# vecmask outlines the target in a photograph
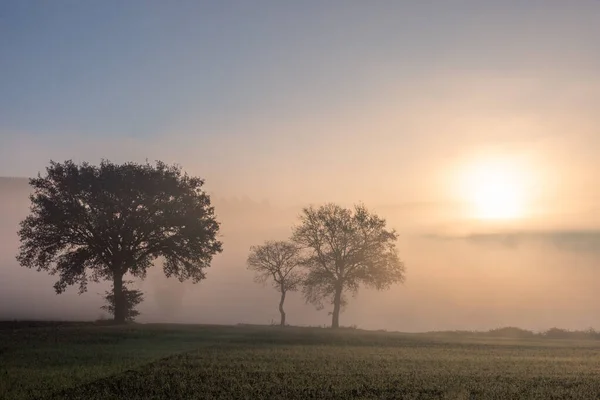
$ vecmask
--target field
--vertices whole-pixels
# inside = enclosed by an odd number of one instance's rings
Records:
[[[349,398],[372,399],[392,398],[411,399],[600,399],[600,342],[539,339],[514,339],[440,336],[363,331],[347,329],[336,331],[319,328],[287,328],[242,326],[160,325],[97,326],[90,324],[24,326],[0,323],[0,399],[116,399],[120,398],[137,399],[338,399]]]

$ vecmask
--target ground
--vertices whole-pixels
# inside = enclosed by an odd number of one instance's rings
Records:
[[[600,399],[600,341],[578,341],[539,339],[515,339],[437,336],[364,331],[347,329],[336,331],[320,328],[290,328],[243,326],[161,325],[96,326],[91,324],[41,324],[37,326],[0,323],[0,399],[48,398],[53,399],[321,399],[380,399],[387,398],[410,399]]]

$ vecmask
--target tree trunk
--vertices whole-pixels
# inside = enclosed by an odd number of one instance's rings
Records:
[[[334,308],[332,314],[332,328],[339,328],[339,317],[341,306],[342,292],[342,288],[340,287],[339,286],[336,290],[334,297]]]
[[[113,290],[114,292],[114,301],[115,299],[114,308],[114,321],[121,324],[125,323],[126,317],[126,310],[125,297],[123,291],[123,274],[117,273],[114,274]]]
[[[285,299],[286,293],[283,289],[281,292],[281,296],[279,305],[279,309],[281,316],[280,326],[282,327],[286,327],[285,326],[286,315],[284,311],[283,306]]]

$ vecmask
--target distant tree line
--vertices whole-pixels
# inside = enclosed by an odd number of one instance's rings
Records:
[[[443,337],[477,337],[500,338],[527,339],[560,339],[583,340],[600,340],[600,333],[592,328],[584,330],[570,330],[553,327],[545,331],[536,332],[516,327],[505,327],[482,331],[469,331],[465,330],[428,332],[424,335]]]
[[[85,162],[77,164],[70,160],[62,163],[51,161],[44,176],[40,174],[28,182],[32,188],[30,214],[21,222],[18,234],[21,242],[17,259],[22,266],[59,276],[54,288],[57,293],[63,293],[68,286],[77,285],[80,293],[86,292],[88,282],[112,281],[112,289],[103,296],[106,302],[104,309],[111,313],[117,323],[131,321],[140,313],[135,307],[143,301],[143,292],[127,287],[126,275],[144,279],[148,270],[160,256],[165,276],[195,283],[206,278],[205,269],[209,267],[214,256],[222,251],[222,244],[218,239],[220,226],[209,196],[203,191],[204,179],[189,176],[177,166],[170,166],[162,162],[140,164],[134,163],[115,164],[105,160],[96,166]],[[255,272],[256,282],[270,282],[280,295],[279,308],[282,327],[286,324],[284,302],[288,292],[301,290],[306,301],[321,309],[327,304],[332,306],[332,328],[339,328],[339,315],[360,286],[383,290],[405,280],[405,268],[397,253],[395,245],[397,234],[386,226],[386,221],[360,204],[349,210],[333,203],[317,207],[310,206],[303,209],[297,225],[293,226],[290,238],[285,241],[270,241],[251,247],[246,266]]]

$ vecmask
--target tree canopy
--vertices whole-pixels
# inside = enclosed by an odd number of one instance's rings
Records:
[[[300,217],[300,223],[293,228],[292,240],[306,250],[304,265],[307,269],[307,276],[303,283],[303,292],[306,300],[320,308],[324,308],[324,301],[333,304],[332,319],[332,327],[339,328],[339,316],[341,309],[347,302],[347,293],[355,295],[361,285],[380,290],[388,289],[392,284],[405,282],[405,268],[397,253],[396,245],[397,235],[395,231],[386,228],[386,220],[368,210],[362,205],[357,205],[352,210],[330,203],[317,208],[312,206],[304,208]]]
[[[303,275],[299,268],[302,261],[300,255],[300,249],[296,244],[286,241],[267,241],[263,245],[257,246],[252,246],[247,261],[247,268],[255,272],[255,281],[259,283],[264,283],[269,280],[272,280],[273,287],[281,294],[279,308],[281,316],[280,325],[285,327],[286,316],[283,307],[287,291],[296,291],[303,279]]]
[[[79,293],[86,292],[88,281],[113,280],[115,295],[115,320],[123,322],[125,318],[123,287],[123,276],[127,273],[144,279],[147,270],[159,256],[164,258],[163,269],[167,277],[176,277],[181,281],[190,279],[195,283],[205,278],[205,269],[209,267],[213,256],[222,251],[222,244],[217,238],[219,228],[209,196],[202,190],[204,180],[186,175],[179,166],[169,166],[162,162],[140,164],[134,163],[116,164],[103,160],[98,167],[87,163],[75,164],[72,160],[61,163],[51,161],[45,176],[29,179],[34,193],[30,196],[32,213],[21,222],[19,233],[21,245],[17,258],[22,266],[60,276],[54,287],[58,294],[71,285],[79,285]]]

